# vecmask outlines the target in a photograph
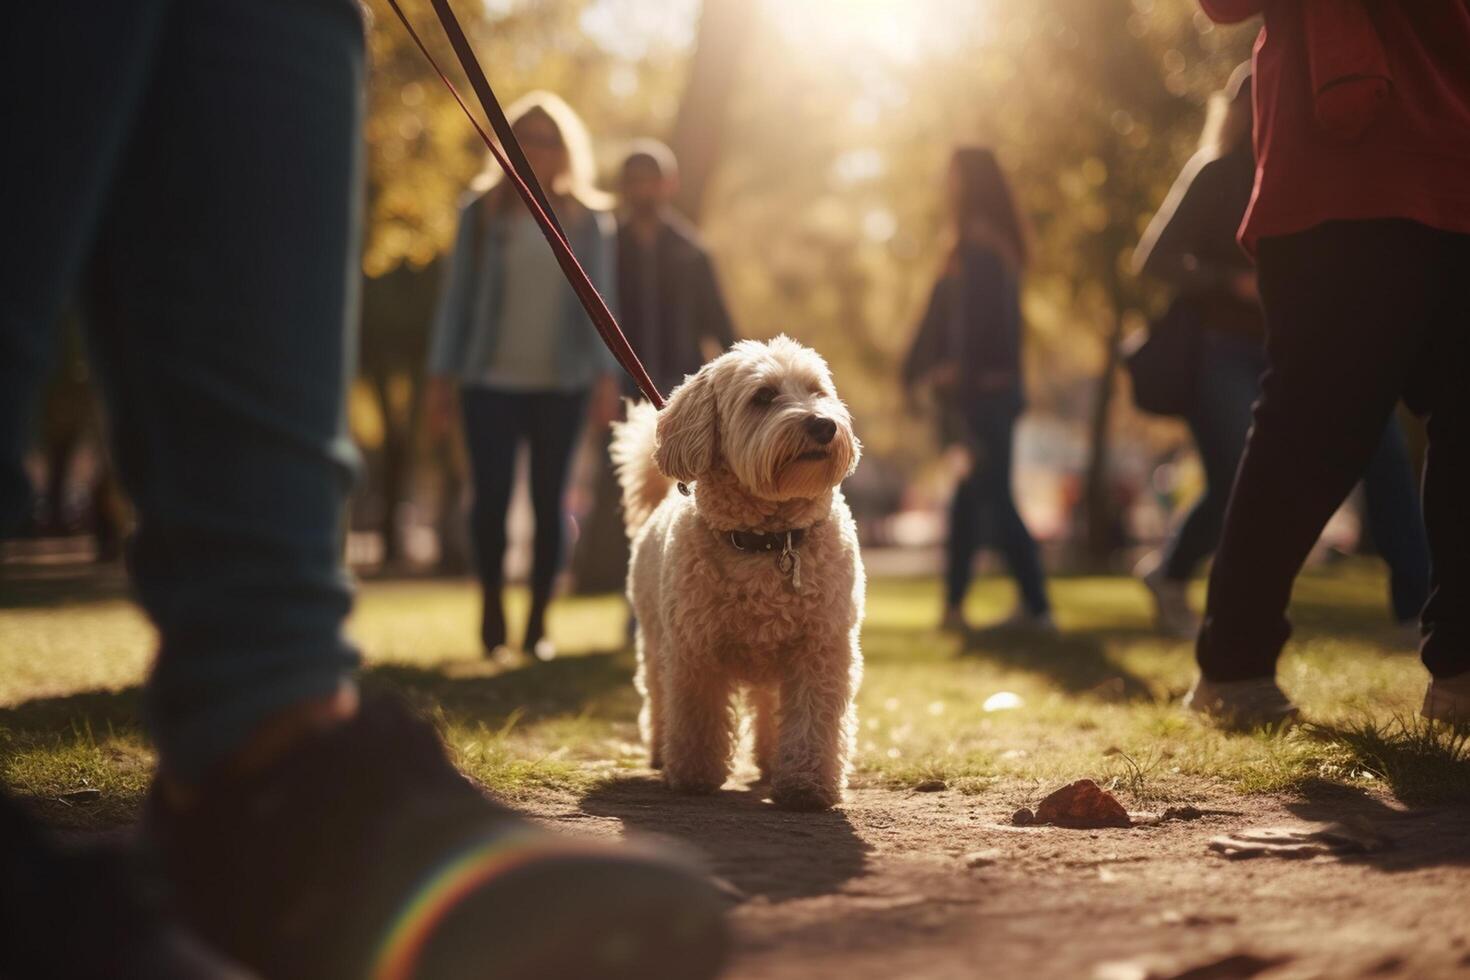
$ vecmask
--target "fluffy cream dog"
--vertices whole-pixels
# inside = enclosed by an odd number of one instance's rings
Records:
[[[661,412],[639,403],[616,430],[613,443],[632,551],[627,591],[638,621],[638,686],[645,699],[640,721],[653,764],[677,792],[711,793],[729,776],[737,727],[732,698],[742,689],[753,712],[755,759],[777,805],[793,809],[826,809],[841,800],[855,727],[854,696],[863,672],[859,636],[866,584],[853,519],[837,485],[855,469],[860,452],[848,411],[836,395],[826,363],[817,353],[783,336],[767,343],[743,341],[684,381]]]

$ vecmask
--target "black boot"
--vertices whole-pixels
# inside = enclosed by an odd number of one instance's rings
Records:
[[[497,584],[493,586],[485,585],[484,592],[481,638],[484,651],[487,656],[493,655],[498,648],[506,645],[506,625],[500,586]]]

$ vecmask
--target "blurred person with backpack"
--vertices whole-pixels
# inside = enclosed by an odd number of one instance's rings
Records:
[[[1185,419],[1202,463],[1206,489],[1171,529],[1160,549],[1142,558],[1135,572],[1153,597],[1160,632],[1193,639],[1200,625],[1187,599],[1188,583],[1214,551],[1224,523],[1226,506],[1251,425],[1251,410],[1261,391],[1260,377],[1266,368],[1265,320],[1261,310],[1254,264],[1235,239],[1255,182],[1255,157],[1252,148],[1251,76],[1249,63],[1237,67],[1224,90],[1212,100],[1199,150],[1189,161],[1146,231],[1134,255],[1135,271],[1168,284],[1174,292],[1167,314],[1152,326],[1148,342],[1128,359],[1139,407]],[[1369,528],[1390,570],[1390,607],[1395,620],[1415,628],[1429,589],[1428,546],[1406,443],[1397,419],[1390,418],[1364,476]]]
[[[1300,3],[1294,0],[1200,0],[1206,14],[1224,24],[1264,15],[1254,55],[1255,188],[1239,234],[1242,245],[1255,256],[1266,325],[1267,369],[1210,577],[1207,606],[1196,649],[1200,673],[1186,706],[1228,727],[1246,728],[1290,722],[1299,711],[1275,680],[1277,660],[1292,631],[1286,612],[1294,581],[1323,527],[1365,470],[1400,399],[1427,421],[1428,449],[1423,484],[1424,517],[1432,556],[1430,594],[1421,616],[1423,661],[1431,677],[1421,711],[1432,721],[1470,720],[1470,510],[1470,328],[1470,42],[1470,2]]]

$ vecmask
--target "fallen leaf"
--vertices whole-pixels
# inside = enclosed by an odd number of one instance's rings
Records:
[[[1132,822],[1127,812],[1113,795],[1102,789],[1090,779],[1082,779],[1060,789],[1046,797],[1037,808],[1034,819],[1038,823],[1077,829],[1091,829],[1109,827],[1132,827]]]
[[[1213,838],[1208,843],[1209,849],[1228,859],[1234,860],[1267,856],[1291,859],[1301,859],[1322,856],[1369,853],[1384,849],[1390,842],[1371,830],[1337,824],[1298,825],[1252,828]]]

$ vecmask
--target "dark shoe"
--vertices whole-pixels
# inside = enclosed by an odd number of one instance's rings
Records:
[[[135,852],[116,844],[63,848],[8,799],[0,795],[0,942],[0,976],[33,980],[144,977],[166,980],[248,980],[249,974],[208,950],[168,914],[160,899],[160,891]]]
[[[178,899],[201,936],[273,980],[356,978],[713,977],[726,957],[724,903],[710,883],[681,864],[622,846],[556,837],[489,801],[449,763],[435,731],[390,699],[367,701],[356,718],[304,742],[265,772],[217,778],[187,810],[170,806],[155,786],[146,820]]]
[[[481,632],[481,637],[483,648],[487,655],[493,655],[506,644],[506,625],[502,601],[499,589],[486,588],[484,596]]]

